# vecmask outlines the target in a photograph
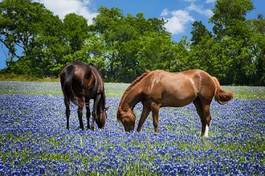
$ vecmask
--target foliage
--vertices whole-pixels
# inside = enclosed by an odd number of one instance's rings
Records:
[[[244,24],[246,20],[245,16],[247,12],[253,9],[253,5],[251,1],[252,0],[232,0],[234,1],[226,0],[217,0],[216,3],[215,7],[213,10],[214,15],[212,16],[210,20],[214,25],[213,30],[216,35],[221,38],[226,35],[231,35],[244,37],[244,34],[246,29]]]
[[[191,30],[192,37],[190,41],[184,36],[179,42],[172,41],[171,36],[164,28],[165,20],[156,18],[145,18],[143,13],[139,13],[134,16],[130,14],[124,15],[120,9],[100,7],[92,25],[88,25],[84,17],[72,13],[67,15],[61,20],[41,4],[31,0],[3,0],[0,4],[0,42],[8,48],[7,68],[5,72],[9,73],[24,74],[43,77],[50,76],[57,76],[65,64],[74,60],[79,60],[96,65],[103,74],[106,80],[113,81],[131,82],[136,77],[146,70],[162,69],[174,72],[195,68],[200,68],[217,77],[224,84],[249,85],[265,85],[265,20],[261,14],[255,19],[246,19],[246,13],[254,8],[251,0],[217,0],[210,21],[213,25],[212,33],[199,21],[195,21]]]
[[[241,1],[237,0],[233,1],[225,0],[218,0],[214,9],[213,10],[214,14],[210,20],[214,25],[213,28],[213,33],[212,37],[202,24],[194,21],[192,34],[193,34],[191,50],[189,59],[191,64],[195,65],[195,67],[199,67],[218,77],[221,81],[221,83],[228,84],[237,84],[241,85],[245,84],[250,85],[265,85],[264,78],[264,69],[261,63],[264,64],[264,35],[262,25],[265,21],[261,16],[256,20],[246,20],[245,15],[248,11],[252,10],[253,6],[251,0],[245,0]]]
[[[9,50],[9,57],[7,61],[8,70],[15,73],[25,73],[35,75],[51,75],[55,73],[52,70],[54,64],[58,63],[64,54],[67,47],[64,46],[64,40],[62,30],[62,21],[56,16],[55,16],[40,3],[32,2],[29,0],[5,0],[0,3],[1,20],[0,31],[1,36],[0,40]]]
[[[202,39],[204,37],[211,36],[211,34],[202,23],[201,21],[195,21],[192,25],[192,30],[191,32],[192,36],[191,41],[193,45],[195,45],[199,43]]]
[[[130,81],[138,75],[142,73],[145,69],[149,69],[158,68],[161,60],[160,47],[165,43],[171,43],[169,35],[163,27],[164,21],[157,19],[145,19],[142,13],[140,13],[135,16],[130,15],[123,16],[120,10],[115,8],[111,9],[103,8],[103,7],[99,9],[99,15],[95,18],[95,22],[91,29],[97,34],[102,36],[108,49],[106,52],[106,57],[109,61],[109,65],[107,77],[111,80],[118,81]]]
[[[66,15],[63,21],[64,24],[63,25],[64,27],[66,40],[69,41],[69,44],[72,52],[75,52],[81,49],[83,46],[85,40],[88,36],[89,29],[88,26],[87,22],[85,18],[81,16],[79,16],[73,13],[69,13],[71,14]]]

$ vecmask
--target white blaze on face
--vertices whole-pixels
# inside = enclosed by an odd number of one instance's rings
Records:
[[[207,124],[205,130],[203,137],[207,137],[206,138],[208,137],[209,127]]]

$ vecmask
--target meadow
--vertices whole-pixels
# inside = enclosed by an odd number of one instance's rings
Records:
[[[159,125],[160,133],[154,135],[151,117],[149,116],[141,132],[128,133],[124,132],[123,127],[116,119],[117,108],[121,95],[129,84],[111,83],[105,83],[107,98],[108,118],[104,129],[88,130],[78,130],[78,120],[75,106],[71,106],[70,130],[66,129],[65,109],[59,82],[23,82],[1,81],[0,86],[0,175],[135,175],[265,175],[265,87],[224,86],[225,90],[232,90],[235,94],[235,98],[226,105],[220,105],[213,100],[211,108],[212,120],[208,139],[204,139],[200,137],[201,124],[193,104],[180,108],[161,108]],[[138,120],[142,108],[140,104],[134,109]],[[83,117],[85,124],[87,119]]]

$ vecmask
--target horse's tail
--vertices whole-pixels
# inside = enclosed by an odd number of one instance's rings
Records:
[[[73,65],[69,65],[63,72],[64,73],[61,73],[60,77],[61,81],[61,85],[64,95],[65,96],[71,101],[76,104],[76,100],[75,100],[73,91],[72,87],[72,83],[74,75],[74,67]]]
[[[231,92],[229,92],[222,90],[219,82],[216,77],[212,77],[213,80],[215,84],[215,99],[219,104],[223,105],[225,104],[233,98],[233,93]]]

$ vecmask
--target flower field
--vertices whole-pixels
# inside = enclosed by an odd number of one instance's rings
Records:
[[[209,133],[209,138],[203,140],[200,136],[201,124],[193,104],[180,108],[161,108],[159,125],[160,133],[154,135],[151,117],[145,122],[142,132],[125,133],[122,126],[116,119],[116,115],[119,99],[123,91],[128,85],[107,83],[106,85],[108,113],[108,118],[104,129],[88,130],[84,131],[77,129],[79,125],[75,106],[71,106],[70,130],[66,130],[65,109],[59,83],[34,83],[12,82],[0,82],[0,175],[265,175],[265,87],[225,87],[235,92],[237,98],[222,106],[213,101],[211,107],[212,121]],[[141,112],[141,104],[136,106],[135,112],[138,120]],[[87,119],[83,117],[85,124]]]

